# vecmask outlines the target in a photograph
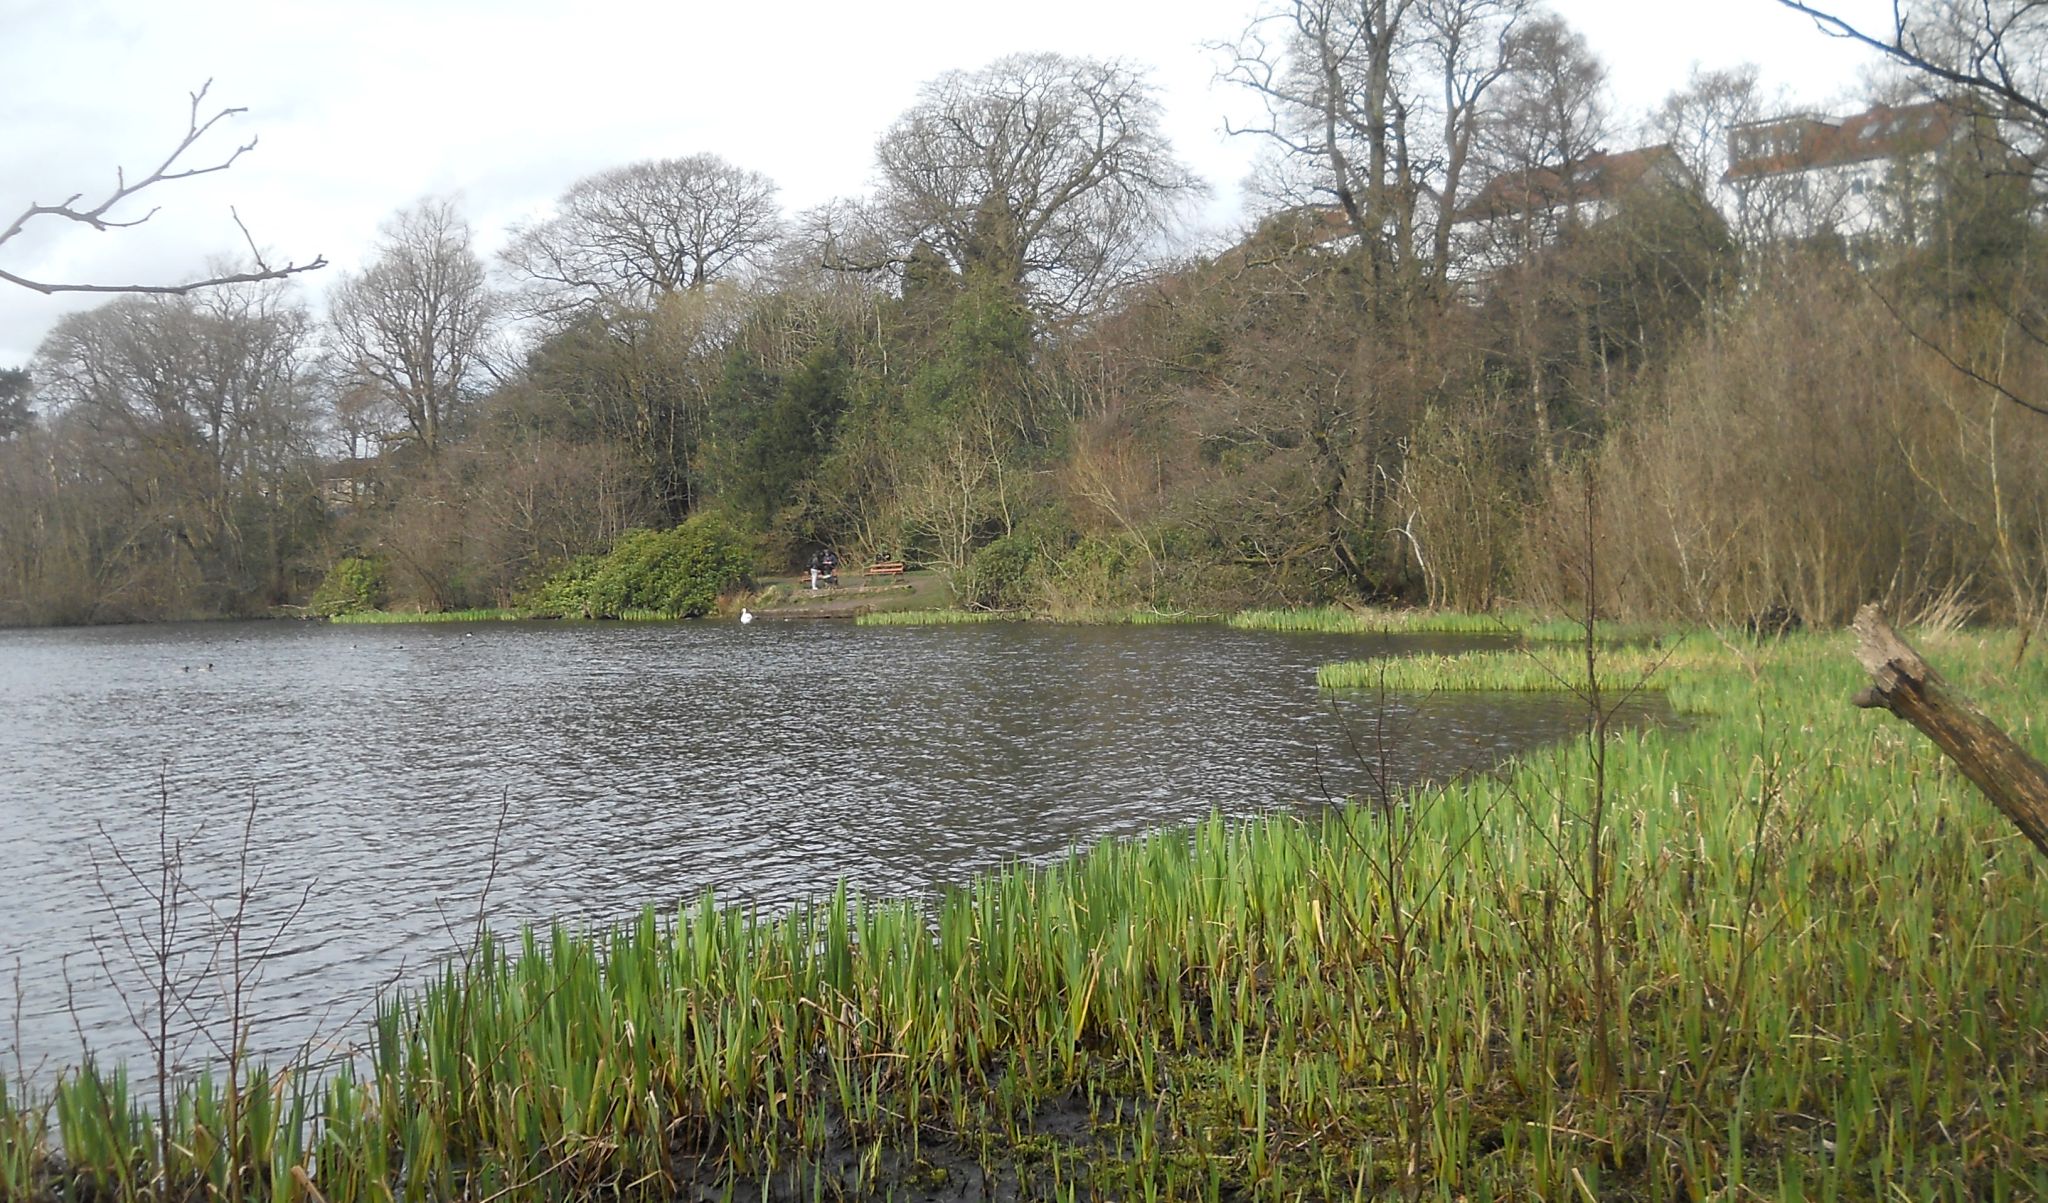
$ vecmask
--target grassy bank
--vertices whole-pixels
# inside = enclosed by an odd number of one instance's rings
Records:
[[[680,612],[649,609],[627,609],[614,617],[601,620],[579,619],[558,620],[553,616],[518,609],[482,608],[464,610],[421,612],[393,611],[365,611],[331,616],[326,621],[344,625],[364,625],[554,620],[569,621],[676,622],[690,617]]]
[[[1166,611],[1124,608],[1068,611],[1041,614],[1018,611],[991,611],[948,609],[924,609],[870,612],[858,616],[860,625],[956,625],[995,622],[1038,622],[1117,626],[1174,625],[1217,621],[1218,615],[1186,611]]]
[[[1470,614],[1446,611],[1325,607],[1257,609],[1224,614],[1200,611],[1165,611],[1143,608],[1046,611],[974,611],[945,608],[920,609],[861,615],[860,622],[870,625],[938,625],[999,621],[1036,621],[1093,625],[1143,625],[1223,622],[1234,629],[1296,633],[1362,634],[1486,634],[1508,636],[1538,643],[1568,643],[1582,639],[1584,627],[1570,620],[1543,616],[1531,611],[1505,611],[1493,614]],[[1650,641],[1664,630],[1652,625],[1603,621],[1597,624],[1598,638],[1609,642]]]
[[[480,608],[451,611],[359,611],[332,615],[325,620],[338,625],[373,625],[466,622],[519,621],[533,617],[529,612],[514,609]]]
[[[558,930],[490,944],[381,1014],[369,1058],[316,1090],[291,1077],[262,1078],[230,1108],[218,1079],[190,1084],[171,1121],[171,1180],[187,1197],[304,1199],[495,1198],[838,1197],[1304,1198],[1797,1199],[2022,1199],[2048,1196],[2048,878],[2031,849],[1906,726],[1846,705],[1858,681],[1844,636],[1802,636],[1738,654],[1717,640],[1682,641],[1657,678],[1699,721],[1682,733],[1639,732],[1532,756],[1502,775],[1305,819],[1222,824],[1099,846],[1049,868],[1015,868],[924,907],[836,896],[772,921],[703,903],[589,938]],[[66,1161],[53,1162],[42,1102],[15,1098],[0,1107],[0,1197],[145,1197],[157,1147],[117,1073],[69,1076],[55,1099]],[[2012,671],[2009,638],[1949,636],[1922,647],[1964,689],[2018,726],[2048,692],[2043,659]],[[1616,679],[1648,665],[1633,648],[1607,661]],[[1506,659],[1460,670],[1497,683]],[[2048,754],[2048,731],[2020,734]]]

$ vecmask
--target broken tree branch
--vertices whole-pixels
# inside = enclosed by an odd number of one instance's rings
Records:
[[[2048,769],[1959,694],[1954,693],[1944,679],[1896,633],[1875,603],[1861,607],[1852,628],[1859,638],[1855,656],[1872,677],[1872,685],[1855,696],[1856,707],[1885,709],[1919,729],[1997,806],[2044,855],[2048,855]]]

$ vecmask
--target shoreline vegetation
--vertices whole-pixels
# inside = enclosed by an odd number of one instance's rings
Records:
[[[1601,649],[1596,671],[1611,697],[1649,681],[1697,720],[1681,730],[1619,730],[1520,758],[1501,772],[1291,817],[1172,830],[998,873],[932,900],[874,901],[839,891],[784,916],[757,915],[708,898],[608,930],[494,936],[380,1009],[365,1057],[323,1078],[279,1066],[183,1080],[161,1133],[120,1068],[85,1063],[43,1098],[0,1084],[0,1199],[241,1200],[820,1198],[2014,1199],[2048,1197],[2048,878],[2027,844],[1913,731],[1850,708],[1858,677],[1844,633],[1798,633],[1768,641],[1694,634]],[[1536,649],[1384,662],[1344,683],[1385,690],[1583,686],[1586,661]],[[2044,658],[2014,664],[2015,632],[1929,633],[1922,645],[1992,711],[2023,716],[2048,690]],[[2040,755],[2048,729],[2016,732]]]
[[[376,625],[418,623],[529,621],[678,622],[701,617],[735,617],[744,604],[758,615],[843,617],[865,626],[936,626],[1018,622],[1039,622],[1075,625],[1162,625],[1219,623],[1239,630],[1334,634],[1461,634],[1494,635],[1542,643],[1568,643],[1583,636],[1582,626],[1520,610],[1478,615],[1452,611],[1331,606],[1305,609],[1203,610],[1164,610],[1142,607],[1065,609],[1053,611],[932,607],[909,586],[841,587],[809,595],[799,580],[726,600],[714,610],[699,614],[654,608],[630,609],[589,617],[518,607],[431,611],[362,610],[315,617],[337,624]],[[1670,625],[1601,621],[1597,637],[1611,641],[1650,640]]]
[[[1302,633],[1341,634],[1455,634],[1498,635],[1536,642],[1567,643],[1583,638],[1582,625],[1522,609],[1486,614],[1411,608],[1325,606],[1293,609],[1203,610],[1165,610],[1138,607],[1065,609],[1050,611],[946,608],[908,608],[859,614],[862,625],[953,625],[1008,621],[1036,621],[1082,625],[1133,625],[1221,623],[1234,629]],[[1648,641],[1673,628],[1669,624],[1599,621],[1595,636],[1604,641]]]

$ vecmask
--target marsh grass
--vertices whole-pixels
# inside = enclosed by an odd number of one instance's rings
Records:
[[[1180,625],[1212,623],[1221,620],[1223,616],[1216,613],[1186,610],[1160,610],[1153,608],[1124,607],[1100,609],[1083,608],[1056,610],[1033,616],[1041,621],[1079,625],[1136,626]]]
[[[1175,625],[1217,621],[1218,615],[1187,611],[1163,611],[1139,608],[1115,608],[1111,609],[1065,609],[1042,613],[1019,611],[993,611],[942,609],[875,611],[860,615],[857,621],[863,625],[958,625],[997,622],[1042,622],[1058,624],[1128,626]]]
[[[328,622],[346,625],[363,625],[516,621],[532,617],[527,612],[511,609],[480,608],[448,611],[419,612],[399,611],[364,611],[332,615]]]
[[[494,608],[426,612],[390,611],[367,611],[334,615],[328,621],[339,624],[366,625],[396,624],[505,622],[534,620],[543,617],[527,610]],[[576,621],[667,622],[682,621],[689,617],[681,612],[655,609],[626,609],[613,618],[601,620],[565,620]]]
[[[1063,608],[1044,612],[925,609],[863,614],[858,621],[868,625],[941,625],[996,621],[1037,621],[1083,625],[1159,625],[1222,622],[1235,629],[1297,633],[1376,634],[1492,634],[1519,637],[1529,641],[1571,643],[1584,632],[1579,624],[1522,610],[1482,615],[1438,611],[1352,608],[1331,606],[1245,610],[1227,614],[1203,611],[1168,611],[1138,607],[1098,608]],[[1596,636],[1604,641],[1648,640],[1658,635],[1659,627],[1600,621]]]
[[[868,901],[845,890],[776,918],[711,899],[589,935],[558,927],[495,938],[380,1011],[368,1057],[311,1088],[300,1074],[259,1077],[229,1132],[217,1081],[186,1081],[171,1114],[173,1165],[156,1170],[152,1124],[117,1071],[88,1065],[62,1079],[54,1101],[10,1096],[0,1117],[0,1193],[9,1198],[150,1198],[157,1174],[178,1198],[220,1198],[225,1175],[242,1174],[249,1197],[328,1200],[911,1196],[971,1166],[1008,1167],[1026,1198],[2021,1199],[2048,1197],[2048,877],[2026,844],[1906,727],[1848,707],[1858,677],[1843,637],[1798,636],[1749,653],[1660,665],[1700,720],[1684,732],[1615,732],[1607,741],[1616,1090],[1596,1089],[1587,1060],[1589,932],[1560,895],[1572,871],[1563,832],[1586,801],[1588,747],[1581,741],[1431,792],[1425,807],[1401,799],[1105,843],[1044,867],[1012,867],[927,903]],[[1938,646],[1944,671],[1995,713],[2026,714],[2048,680],[2038,667],[2007,672],[1999,641],[1953,635]],[[42,1118],[53,1112],[63,1131],[61,1159]]]
[[[1245,610],[1232,615],[1227,622],[1237,629],[1297,632],[1381,634],[1492,634],[1516,636],[1535,642],[1572,643],[1583,637],[1584,625],[1567,619],[1542,616],[1530,611],[1507,611],[1491,614],[1402,609],[1331,607]],[[1656,637],[1663,628],[1642,624],[1600,620],[1596,625],[1596,637],[1605,641],[1647,640]]]
[[[873,611],[860,614],[856,619],[857,625],[880,626],[917,626],[970,625],[987,623],[1022,621],[1026,616],[1019,612],[1005,611],[978,611],[943,609],[906,609]]]
[[[1528,648],[1394,657],[1333,663],[1318,668],[1317,681],[1322,688],[1340,690],[1384,689],[1396,693],[1467,692],[1570,692],[1578,688],[1585,676],[1583,650],[1560,644],[1537,644]],[[1608,646],[1600,650],[1601,673],[1615,687],[1626,691],[1640,684],[1680,690],[1703,674],[1739,671],[1743,660],[1737,645],[1694,634],[1657,643]]]

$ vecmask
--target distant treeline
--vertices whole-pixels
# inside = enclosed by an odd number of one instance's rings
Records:
[[[1231,245],[1162,254],[1202,184],[1172,155],[1146,82],[1124,64],[1033,54],[939,77],[878,141],[873,194],[787,217],[769,179],[708,155],[637,163],[580,180],[487,266],[452,204],[427,200],[394,216],[360,272],[330,281],[323,318],[282,283],[113,302],[62,320],[25,369],[0,375],[0,623],[80,622],[274,612],[373,577],[385,605],[438,609],[528,603],[628,534],[704,516],[752,541],[758,570],[795,568],[816,546],[949,568],[964,605],[1049,611],[1389,600],[1468,608],[1555,603],[1579,586],[1588,554],[1609,612],[1726,621],[1766,614],[1835,623],[1867,599],[2038,624],[2048,600],[2048,308],[2037,137],[1959,96],[1923,96],[1897,80],[1852,118],[1823,122],[1778,113],[1749,71],[1705,73],[1627,128],[1604,107],[1602,67],[1564,23],[1519,0],[1404,5],[1399,38],[1350,27],[1323,6],[1286,6],[1288,37],[1244,49],[1231,73],[1274,112],[1257,226]]]

